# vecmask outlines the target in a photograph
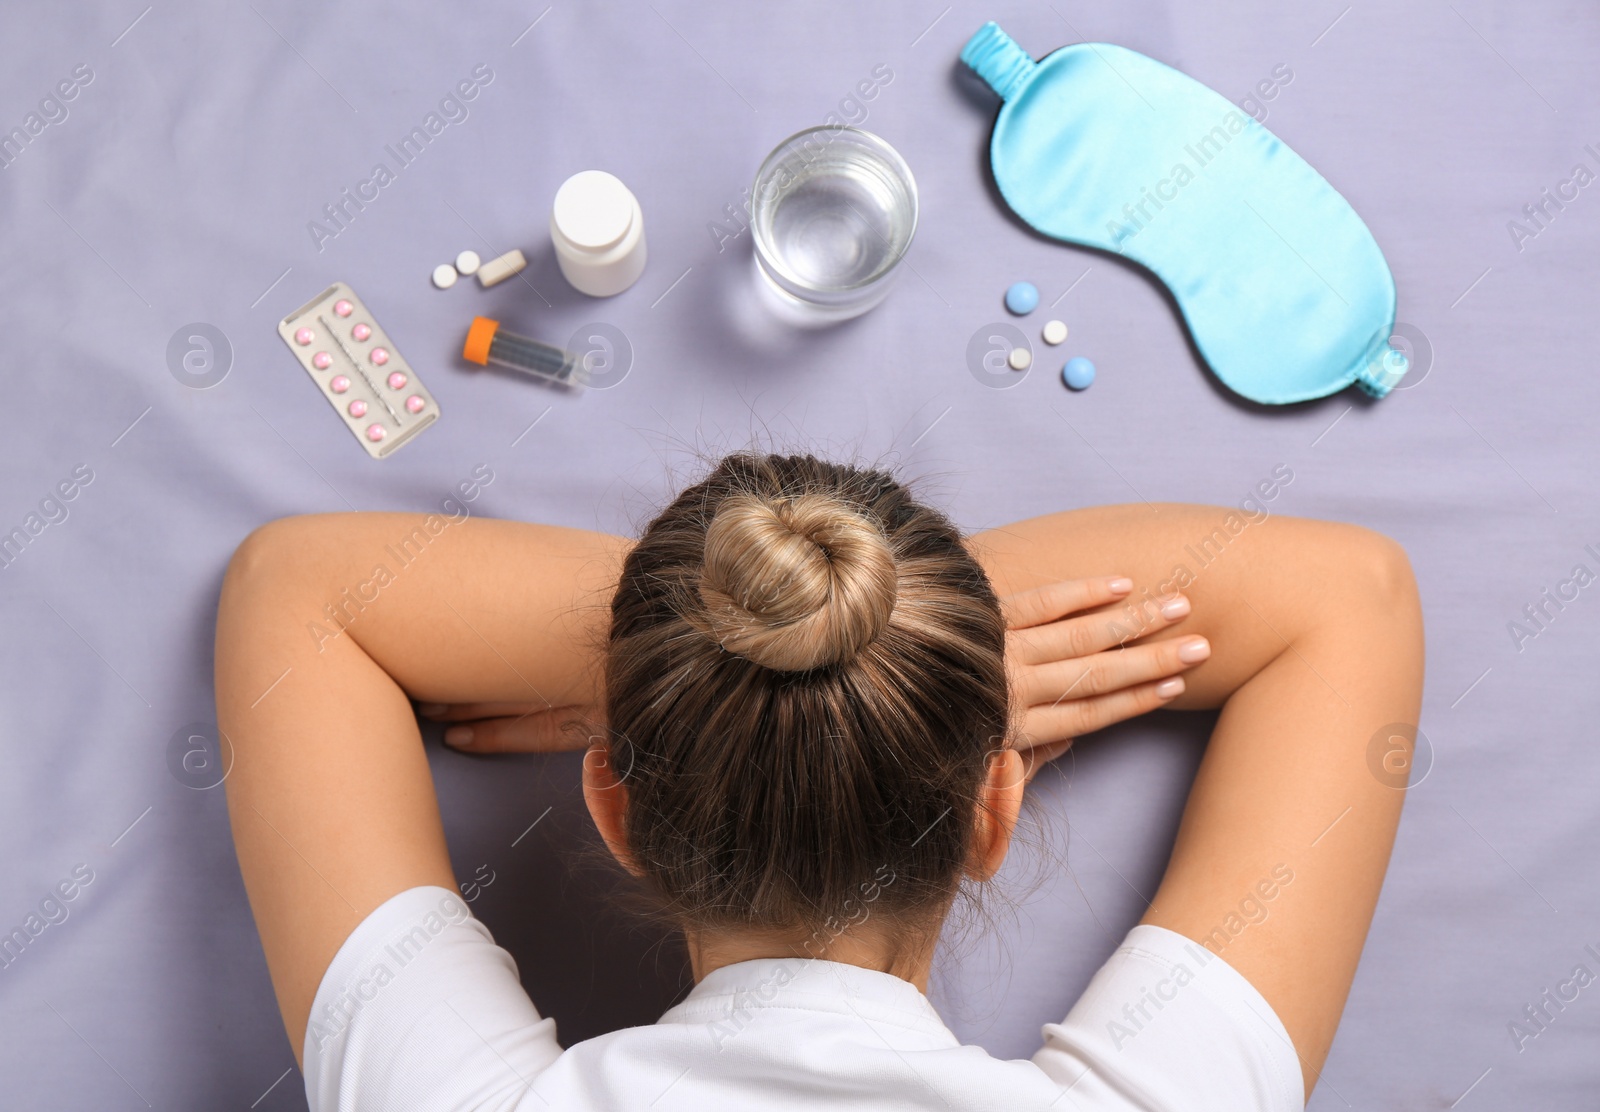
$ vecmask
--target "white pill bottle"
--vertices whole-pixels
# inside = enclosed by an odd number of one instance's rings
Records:
[[[647,254],[641,207],[632,192],[614,175],[600,170],[585,170],[567,179],[556,192],[550,219],[551,236],[562,274],[574,288],[595,298],[617,295],[635,283],[645,267]]]

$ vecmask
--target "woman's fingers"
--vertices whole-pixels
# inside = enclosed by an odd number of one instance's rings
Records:
[[[1064,700],[1058,703],[1030,706],[1025,713],[1022,730],[1026,743],[1038,747],[1069,740],[1163,707],[1184,690],[1183,677],[1173,676],[1086,699]]]
[[[509,717],[513,718],[536,713],[550,709],[545,702],[485,702],[481,703],[437,704],[422,704],[417,707],[417,712],[421,717],[437,721],[467,721],[481,719]]]
[[[532,710],[513,716],[485,717],[467,721],[451,718],[445,720],[458,722],[445,731],[444,740],[455,749],[475,753],[546,752],[581,750],[590,746],[596,737],[605,737],[604,715],[598,708],[570,706]]]
[[[1020,665],[1030,665],[1085,656],[1117,647],[1169,627],[1184,619],[1191,611],[1189,600],[1181,594],[1158,600],[1148,600],[1137,605],[1130,601],[1118,608],[1094,614],[1062,619],[1024,629],[1016,629],[1008,632],[1008,651]]]
[[[1008,628],[1021,629],[1054,621],[1067,615],[1125,597],[1132,590],[1132,581],[1124,577],[1110,576],[1061,581],[1000,598],[1001,606]]]
[[[1210,644],[1204,637],[1196,635],[1136,645],[1077,658],[1029,666],[1017,671],[1014,681],[1014,693],[1024,706],[1090,698],[1183,672],[1210,657]]]

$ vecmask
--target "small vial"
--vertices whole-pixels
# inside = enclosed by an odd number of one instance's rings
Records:
[[[463,359],[480,365],[497,364],[546,381],[563,385],[587,385],[587,370],[571,352],[536,340],[502,330],[498,321],[475,316],[462,351]]]

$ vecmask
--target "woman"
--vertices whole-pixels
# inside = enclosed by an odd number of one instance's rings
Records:
[[[1417,591],[1401,548],[1360,527],[1276,517],[1250,524],[1201,570],[1182,554],[1228,519],[1228,511],[1176,505],[1109,507],[1057,514],[968,538],[889,475],[800,458],[738,453],[678,497],[637,540],[513,522],[375,513],[288,518],[255,531],[235,554],[222,590],[216,659],[219,724],[237,751],[227,790],[237,851],[289,1037],[303,1066],[312,1109],[889,1108],[1273,1109],[1301,1107],[1327,1054],[1381,886],[1403,797],[1369,766],[1370,741],[1408,745],[1420,706],[1422,635]],[[1003,1062],[956,1041],[923,997],[936,936],[962,881],[991,878],[1002,862],[1030,772],[1086,731],[1157,707],[1222,708],[1155,902],[1032,1061]],[[457,897],[412,701],[458,724],[448,734],[468,752],[586,746],[583,793],[606,846],[683,925],[697,987],[660,1021],[563,1048],[521,989],[513,964]]]

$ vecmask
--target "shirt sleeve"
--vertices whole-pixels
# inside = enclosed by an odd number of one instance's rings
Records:
[[[521,985],[515,963],[456,893],[438,886],[418,886],[395,895],[365,918],[344,942],[322,978],[314,1000],[302,1057],[310,1112],[372,1112],[402,1108],[433,1112],[462,1109],[509,1110],[518,1108],[536,1076],[561,1054],[553,1020],[541,1017]]]
[[[1302,1073],[1292,1042],[1276,1013],[1244,976],[1202,945],[1166,928],[1143,924],[1136,926],[1095,977],[1062,1023],[1043,1027],[1045,1045],[1032,1060],[1064,1089],[1060,1109],[1138,1109],[1153,1112],[1299,1112],[1305,1107]]]

